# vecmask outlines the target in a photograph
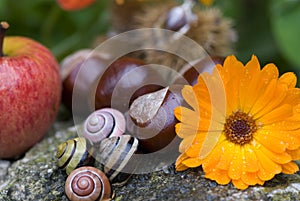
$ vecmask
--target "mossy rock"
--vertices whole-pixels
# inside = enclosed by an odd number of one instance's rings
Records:
[[[223,186],[216,183],[216,182],[205,179],[201,168],[190,169],[186,171],[180,172],[175,171],[174,164],[155,172],[141,175],[133,175],[130,179],[127,184],[121,187],[114,186],[115,196],[114,200],[118,201],[139,200],[209,200],[287,200],[300,200],[300,174],[288,175],[279,174],[271,180],[266,182],[264,186],[258,186],[250,187],[243,191],[237,189],[231,184]],[[64,193],[64,184],[67,176],[65,172],[57,167],[55,154],[57,146],[61,143],[77,135],[75,127],[64,128],[72,125],[72,121],[66,122],[58,122],[43,140],[26,153],[23,158],[15,161],[0,161],[0,200],[20,200],[24,201],[29,200],[68,200]]]

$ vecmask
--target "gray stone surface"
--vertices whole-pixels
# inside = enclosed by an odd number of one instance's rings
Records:
[[[138,200],[180,200],[184,201],[201,200],[209,200],[207,201],[220,200],[228,201],[235,200],[300,200],[300,174],[288,175],[280,174],[270,181],[266,182],[263,187],[260,186],[250,187],[246,190],[242,191],[236,189],[231,185],[222,186],[204,178],[201,168],[192,169],[182,172],[176,172],[173,165],[159,171],[142,175],[133,175],[126,185],[119,187],[114,186],[115,196],[114,200],[119,201]],[[77,137],[76,130],[72,125],[73,121],[60,121],[55,123],[53,127],[42,141],[28,151],[24,157],[18,160],[10,161],[0,160],[0,200],[20,200],[24,201],[29,200],[67,200],[64,191],[64,184],[67,176],[64,171],[57,168],[55,155],[57,146],[62,142],[73,137]]]

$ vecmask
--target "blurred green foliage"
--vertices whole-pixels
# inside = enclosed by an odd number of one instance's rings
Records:
[[[238,41],[235,48],[237,57],[245,63],[250,59],[252,54],[257,55],[262,65],[272,62],[276,64],[280,69],[281,73],[288,71],[293,71],[300,77],[300,44],[300,0],[215,0],[214,6],[218,7],[223,11],[225,16],[231,17],[238,34]],[[7,35],[24,35],[36,39],[51,49],[55,56],[60,60],[70,53],[80,48],[90,47],[92,42],[97,36],[106,32],[109,28],[110,24],[108,14],[108,0],[97,0],[96,3],[89,7],[79,11],[63,11],[57,4],[55,0],[0,0],[0,19],[8,21],[11,27]]]
[[[108,27],[107,4],[106,6],[107,1],[97,1],[94,5],[82,10],[69,12],[61,9],[58,5],[55,0],[0,0],[0,19],[7,21],[11,25],[7,33],[9,35],[23,35],[37,40],[50,48],[56,57],[60,60],[73,51],[80,48],[90,47],[91,44],[96,36],[107,31]]]

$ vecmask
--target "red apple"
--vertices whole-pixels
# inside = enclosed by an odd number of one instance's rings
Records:
[[[0,158],[12,158],[20,156],[36,143],[41,140],[54,121],[59,108],[61,92],[61,81],[58,64],[55,58],[49,50],[39,43],[29,38],[18,36],[10,36],[4,38],[5,32],[9,25],[5,22],[1,22],[0,27],[0,118]]]

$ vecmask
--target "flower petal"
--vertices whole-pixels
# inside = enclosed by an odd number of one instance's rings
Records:
[[[236,180],[232,180],[232,184],[237,188],[241,190],[244,190],[248,188],[248,185],[241,180],[243,179],[240,179]]]
[[[241,179],[245,184],[250,185],[254,185],[258,184],[262,185],[264,182],[258,178],[260,177],[257,176],[257,172],[244,172],[242,175]]]
[[[287,84],[288,88],[294,88],[296,85],[297,79],[295,74],[291,72],[286,72],[288,73],[284,73],[279,79],[280,82],[283,83]]]
[[[259,170],[258,161],[258,160],[254,151],[254,147],[248,144],[247,144],[245,145],[244,146],[244,158],[245,158],[243,163],[244,167],[244,171],[249,172],[257,172]]]
[[[230,168],[230,164],[235,153],[234,152],[235,146],[231,143],[227,143],[229,142],[226,141],[222,142],[220,146],[221,146],[222,153],[218,165],[217,163],[217,168],[223,170],[228,170]]]
[[[182,95],[184,99],[195,111],[199,111],[199,106],[198,104],[196,95],[193,90],[193,87],[188,85],[185,85],[182,90]]]
[[[287,104],[284,104],[274,109],[258,119],[262,122],[264,123],[262,124],[269,124],[275,122],[281,121],[291,116],[292,116],[293,113],[291,105]]]
[[[229,177],[234,180],[237,180],[241,178],[243,168],[242,165],[243,165],[243,161],[242,156],[244,156],[244,149],[240,146],[239,145],[235,145],[234,151],[234,155],[230,164],[230,169],[229,167],[228,173]]]
[[[292,158],[292,160],[300,160],[300,148],[296,149],[298,150],[287,150],[287,152]]]
[[[227,174],[227,171],[214,169],[215,170],[211,171],[210,172],[205,174],[205,178],[207,178],[213,180],[214,180],[219,184],[225,185],[229,183],[230,181],[230,179]]]
[[[177,159],[175,165],[177,171],[182,171],[188,169],[189,167],[184,165],[182,162],[187,159],[188,159],[188,156],[185,154],[181,154]]]
[[[277,153],[281,153],[285,151],[287,146],[289,146],[283,140],[276,138],[273,137],[275,136],[270,135],[271,131],[266,131],[261,129],[257,131],[258,132],[254,135],[254,139],[259,143],[255,145],[257,146],[261,146],[260,145],[264,146],[270,150],[271,151]]]
[[[174,113],[175,117],[180,121],[185,123],[186,124],[196,127],[198,125],[199,121],[199,113],[184,107],[180,106],[175,108]]]
[[[186,152],[192,144],[195,138],[195,137],[191,135],[192,136],[188,136],[184,138],[181,142],[179,146],[179,152],[182,153]]]
[[[202,165],[203,168],[205,172],[209,172],[213,170],[217,165],[220,159],[222,153],[219,145],[217,145],[212,151],[209,155],[210,156],[206,157]]]
[[[190,125],[181,123],[177,123],[175,126],[175,131],[177,135],[181,138],[189,137],[192,136],[196,136],[197,132],[196,128]]]
[[[288,162],[290,163],[284,164],[282,166],[282,172],[286,174],[293,174],[299,170],[299,168],[297,164],[293,162]]]
[[[203,161],[197,158],[189,158],[187,159],[183,161],[182,160],[182,164],[188,167],[189,167],[193,168],[198,167],[202,164]]]
[[[253,105],[254,103],[257,99],[259,94],[258,91],[260,83],[260,65],[258,60],[256,56],[253,55],[251,59],[245,66],[245,72],[241,78],[241,82],[239,86],[239,90],[240,108],[243,111],[247,113]]]
[[[274,162],[266,156],[265,155],[261,150],[257,149],[255,149],[255,152],[261,166],[259,170],[258,175],[260,178],[260,179],[265,180],[264,178],[268,178],[272,175],[279,174],[282,170],[281,166]],[[263,172],[266,176],[270,176],[268,177],[261,177],[263,174],[262,174]]]
[[[279,164],[284,164],[289,162],[293,159],[292,158],[289,154],[285,152],[281,153],[275,153],[271,151],[263,146],[261,146],[260,149],[265,155],[266,156],[272,160],[273,161]]]

